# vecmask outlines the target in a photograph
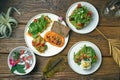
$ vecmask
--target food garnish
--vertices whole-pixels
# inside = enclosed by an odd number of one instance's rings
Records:
[[[32,45],[40,52],[44,52],[47,48],[47,44],[46,46],[45,41],[40,35],[38,36],[32,40]]]
[[[89,10],[88,9],[86,6],[81,6],[83,5],[79,4],[78,4],[76,9],[75,7],[75,9],[69,17],[69,21],[70,21],[72,25],[74,25],[75,28],[79,30],[80,29],[88,25],[90,22],[92,18],[92,12]]]
[[[9,60],[11,67],[12,65],[11,72],[12,72],[16,71],[20,73],[26,73],[26,70],[30,68],[32,65],[33,61],[33,57],[29,51],[22,49],[23,50],[15,51],[14,50],[13,55]]]
[[[81,49],[76,53],[74,53],[74,62],[78,64],[82,69],[90,69],[93,64],[97,62],[97,56],[93,48],[89,46],[84,45],[82,48],[83,49]]]
[[[16,8],[12,7],[10,7],[7,12],[6,14],[2,12],[1,14],[0,12],[0,38],[9,38],[11,36],[12,32],[13,29],[17,27],[18,23],[14,18],[10,16],[10,13],[12,9],[15,10],[19,15],[20,13]]]
[[[37,37],[38,33],[42,33],[50,24],[52,22],[51,19],[47,16],[43,15],[39,18],[38,19],[34,19],[34,21],[30,24],[28,32],[31,36],[32,35],[33,38]]]
[[[54,21],[53,25],[52,26],[51,31],[52,31],[58,34],[64,36],[62,37],[66,37],[68,34],[70,30],[70,28],[64,25],[57,21]]]
[[[45,35],[44,37],[45,41],[46,41],[53,45],[58,47],[62,47],[64,45],[64,41],[65,41],[64,37],[63,37],[60,35],[54,32],[50,31],[48,31]]]
[[[58,22],[62,22],[63,21],[63,17],[59,16],[58,18]]]

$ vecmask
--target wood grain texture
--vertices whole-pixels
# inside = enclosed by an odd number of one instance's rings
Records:
[[[10,51],[14,48],[18,46],[27,46],[24,39],[24,30],[27,23],[32,17],[38,14],[46,12],[49,13],[53,13],[59,16],[61,16],[65,19],[66,14],[67,10],[71,4],[72,4],[79,1],[84,1],[82,0],[1,0],[0,3],[0,12],[4,11],[5,12],[11,6],[16,7],[21,13],[21,15],[18,15],[18,14],[14,12],[14,13],[10,15],[16,18],[19,23],[18,27],[17,28],[13,30],[13,33],[11,37],[7,39],[0,39],[0,80],[40,80],[42,76],[42,69],[46,64],[48,60],[51,57],[43,57],[36,55],[37,59],[37,61],[36,65],[34,69],[30,74],[23,76],[18,76],[11,73],[8,67],[7,62],[7,58]],[[67,55],[69,50],[76,42],[83,41],[90,41],[97,45],[100,49],[102,53],[103,58],[101,67],[94,73],[90,75],[85,76],[75,73],[69,66],[67,62],[66,61],[67,67],[64,71],[56,73],[52,78],[48,78],[47,80],[120,80],[120,69],[116,63],[114,61],[112,57],[109,53],[109,49],[107,41],[95,30],[94,31],[88,34],[78,34],[72,31],[70,31],[70,37],[66,48],[59,54],[55,56],[65,56],[67,60]],[[83,0],[89,2],[95,6],[99,13],[100,19],[99,23],[97,27],[99,30],[105,34],[107,38],[114,39],[120,39],[120,19],[118,18],[107,17],[103,15],[103,11],[107,2],[111,0]]]
[[[24,0],[26,1],[21,0],[17,1],[18,0],[5,0],[7,1],[3,3],[5,7],[1,7],[3,8],[0,10],[5,11],[6,11],[8,7],[12,6],[17,8],[21,13],[23,15],[19,16],[18,14],[14,13],[14,17],[20,22],[18,23],[27,23],[29,19],[36,15],[37,14],[43,13],[44,12],[48,12],[56,14],[65,18],[65,17],[67,10],[71,4],[75,3],[76,2],[81,1],[79,0]],[[113,18],[109,17],[111,18],[106,17],[103,15],[103,11],[105,7],[106,3],[110,0],[103,1],[105,0],[83,0],[89,2],[94,5],[97,9],[100,15],[100,21],[99,25],[106,25],[110,26],[111,24],[115,24],[112,26],[120,26],[119,22],[118,20],[120,19]]]
[[[111,57],[103,57],[102,64],[100,68],[96,72],[92,74],[87,76],[83,76],[74,72],[73,71],[69,66],[67,63],[67,67],[63,72],[59,72],[57,73],[51,78],[49,79],[51,80],[55,79],[56,80],[63,80],[61,79],[68,80],[72,80],[76,79],[74,80],[82,79],[82,78],[86,80],[89,78],[95,80],[97,79],[95,79],[97,76],[98,80],[101,79],[101,80],[104,79],[104,80],[107,79],[111,79],[109,80],[115,79],[115,80],[119,79],[119,74],[120,74],[119,70],[120,70],[118,66]],[[25,76],[16,76],[10,72],[10,71],[7,65],[7,64],[8,63],[3,60],[7,60],[8,55],[6,54],[5,53],[3,57],[0,57],[0,62],[1,62],[2,65],[0,67],[0,79],[6,79],[4,78],[8,79],[9,78],[13,80],[17,79],[20,80],[18,79],[23,80],[21,79],[26,80],[26,79],[28,80],[32,77],[34,79],[32,80],[36,79],[40,79],[42,76],[42,70],[43,68],[46,64],[49,58],[48,56],[48,58],[37,56],[36,55],[37,61],[36,66],[31,73]],[[0,55],[1,56],[3,54]],[[73,76],[74,74],[74,78]],[[29,79],[27,79],[28,77]],[[42,62],[43,61],[45,62]]]
[[[105,56],[110,56],[109,53],[109,49],[107,41],[95,30],[94,31],[86,35],[84,34],[78,34],[72,31],[70,31],[70,35],[69,33],[70,37],[68,43],[66,47],[63,51],[66,55],[67,54],[69,50],[72,46],[73,45],[77,42],[82,41],[90,41],[97,45],[101,50],[101,51],[104,57]],[[25,43],[24,37],[24,33],[25,25],[21,25],[21,23],[14,31],[13,29],[13,33],[11,37],[12,38],[6,39],[0,39],[0,52],[3,53],[8,53],[14,48],[18,46],[27,46]],[[104,33],[108,38],[114,38],[112,39],[116,38],[120,39],[120,27],[105,27],[99,26],[98,29]]]

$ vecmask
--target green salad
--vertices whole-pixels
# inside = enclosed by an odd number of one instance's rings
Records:
[[[50,24],[52,22],[50,18],[47,16],[42,15],[40,18],[36,19],[34,19],[34,21],[30,24],[28,32],[33,38],[37,37],[38,33],[42,33]]]
[[[80,29],[84,27],[89,24],[92,18],[92,12],[89,10],[88,9],[86,6],[81,6],[83,5],[79,4],[78,4],[76,9],[75,7],[75,9],[69,17],[69,21],[70,21],[72,25],[75,25],[73,26],[77,29]]]
[[[74,62],[78,64],[79,65],[81,65],[81,62],[84,61],[89,61],[91,65],[97,62],[97,56],[93,48],[89,46],[84,45],[82,48],[83,49],[81,49],[76,53],[74,53]]]

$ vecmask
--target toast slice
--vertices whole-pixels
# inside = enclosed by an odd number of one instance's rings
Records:
[[[52,31],[64,37],[68,37],[67,36],[70,30],[70,28],[64,25],[57,21],[53,21],[55,22],[53,23],[51,31]]]

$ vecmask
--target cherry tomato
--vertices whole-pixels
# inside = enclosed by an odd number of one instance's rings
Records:
[[[92,12],[90,11],[89,10],[87,14],[90,16],[92,15]]]
[[[30,64],[26,62],[26,63],[25,66],[26,64],[26,69],[30,68]]]
[[[24,50],[20,50],[20,54],[24,54]]]
[[[77,8],[81,8],[83,6],[80,4],[78,4]]]
[[[26,58],[27,60],[32,58],[32,56],[29,56]]]
[[[34,18],[34,22],[37,22],[39,20],[35,19]]]
[[[40,42],[36,44],[37,47],[40,46]]]

